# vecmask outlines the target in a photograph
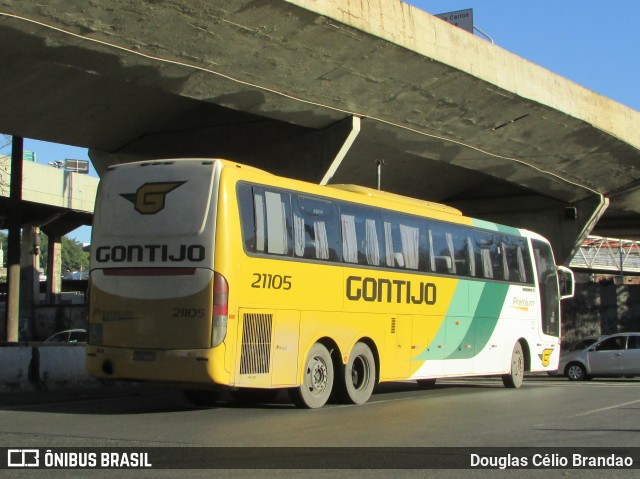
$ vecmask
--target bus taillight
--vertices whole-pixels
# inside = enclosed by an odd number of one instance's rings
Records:
[[[228,284],[224,276],[218,273],[214,273],[213,298],[213,316],[212,347],[215,347],[221,344],[226,335],[228,315]]]

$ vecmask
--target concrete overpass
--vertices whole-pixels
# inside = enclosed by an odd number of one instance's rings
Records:
[[[112,163],[171,156],[220,156],[255,165],[273,172],[319,182],[376,184],[376,161],[383,160],[382,189],[453,205],[470,215],[538,231],[551,238],[559,261],[567,261],[601,215],[594,232],[603,236],[634,238],[640,236],[640,129],[640,114],[558,76],[481,39],[397,0],[372,0],[367,2],[302,0],[177,0],[173,2],[139,2],[132,0],[104,0],[90,4],[80,0],[50,0],[39,3],[5,0],[0,7],[1,85],[0,132],[86,147],[98,172]]]
[[[58,223],[55,229],[64,230],[63,235],[82,225],[90,225],[92,217],[97,189],[98,179],[90,176],[29,161],[23,161],[22,180],[23,222],[46,227],[54,222]],[[0,155],[0,209],[9,207],[11,176],[11,157]],[[71,218],[64,218],[67,214]]]
[[[22,167],[20,222],[23,229],[22,237],[17,240],[21,242],[19,262],[23,273],[22,303],[30,307],[39,291],[38,276],[42,270],[38,256],[40,252],[39,242],[30,234],[31,228],[38,228],[48,235],[48,255],[47,302],[54,304],[59,302],[61,290],[61,237],[80,226],[91,224],[98,183],[98,179],[88,175],[35,163],[24,160]],[[10,196],[12,166],[11,157],[0,156],[0,227],[7,227],[12,222],[9,214],[14,205]]]

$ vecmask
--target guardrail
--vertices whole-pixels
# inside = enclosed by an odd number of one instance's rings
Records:
[[[34,343],[25,345],[19,344],[0,344],[0,393],[10,391],[48,390],[77,387],[92,386],[101,386],[100,382],[87,374],[85,363],[85,344],[77,344],[59,345],[53,344]]]

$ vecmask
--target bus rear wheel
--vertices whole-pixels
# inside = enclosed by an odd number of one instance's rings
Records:
[[[502,376],[502,380],[505,387],[510,388],[519,388],[522,384],[524,376],[525,363],[524,356],[521,344],[519,342],[515,344],[512,355],[510,366],[510,373]]]
[[[320,343],[316,343],[311,349],[305,361],[302,382],[300,386],[290,390],[291,399],[298,407],[307,408],[319,408],[323,406],[330,397],[334,382],[334,371],[333,364],[330,353],[325,346]]]
[[[343,372],[341,376],[342,382],[339,386],[339,398],[344,402],[354,404],[362,404],[368,401],[373,391],[375,385],[376,371],[376,366],[374,356],[368,345],[362,342],[357,342],[353,348]]]

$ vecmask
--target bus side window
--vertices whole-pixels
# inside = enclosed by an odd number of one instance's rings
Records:
[[[303,258],[327,261],[339,261],[341,247],[340,240],[340,225],[336,204],[328,200],[298,195],[294,195],[294,204],[293,222],[294,230],[294,256]]]
[[[288,192],[270,191],[263,188],[241,183],[238,187],[238,198],[243,239],[245,250],[252,253],[264,253],[274,255],[291,255],[292,248],[291,231],[291,219],[290,196]]]
[[[290,195],[287,193],[265,191],[264,195],[266,215],[266,221],[267,253],[278,255],[290,255],[291,247],[291,231],[290,226],[291,222],[290,201]]]
[[[494,279],[494,271],[493,264],[491,256],[491,251],[489,247],[483,247],[481,250],[482,264],[483,274],[484,278],[489,279]]]
[[[379,213],[365,208],[357,207],[350,205],[341,205],[341,212],[343,261],[347,263],[360,264],[374,266],[380,266],[381,258],[381,249],[383,236],[381,223]]]
[[[456,274],[457,272],[455,257],[455,252],[453,236],[447,225],[436,223],[429,224],[430,262],[430,268],[433,272],[448,274]]]
[[[534,279],[531,254],[526,239],[520,239],[520,243],[518,247],[517,253],[520,272],[521,281],[528,284],[534,284]]]
[[[354,215],[349,215],[341,212],[342,241],[343,259],[344,262],[358,264],[358,241],[356,229],[356,219]]]
[[[473,248],[476,258],[476,269],[478,277],[481,277],[487,279],[494,279],[494,255],[493,251],[495,248],[493,235],[489,233],[480,231],[473,231],[471,237],[473,244]]]
[[[427,271],[426,260],[428,256],[428,245],[426,241],[426,228],[422,221],[403,215],[384,215],[385,261],[386,266],[394,268]]]
[[[469,264],[468,263],[469,271],[469,276],[473,277],[477,276],[478,267],[478,263],[475,251],[474,244],[473,240],[470,233],[465,239]]]
[[[527,283],[532,281],[531,264],[529,255],[525,240],[521,238],[510,238],[506,246],[507,263],[509,274],[509,280],[516,282]]]
[[[473,262],[473,249],[469,250],[468,232],[466,228],[455,226],[450,226],[447,233],[451,236],[446,238],[449,243],[450,241],[453,251],[454,264],[455,274],[461,276],[475,276],[475,268]]]
[[[500,245],[501,269],[502,273],[502,278],[506,281],[512,280],[513,276],[510,270],[509,266],[507,246],[508,244],[506,239],[502,239]]]
[[[240,218],[244,248],[247,252],[254,253],[256,252],[256,232],[255,217],[253,195],[252,191],[253,189],[251,185],[244,183],[239,183],[237,189],[237,193]]]

